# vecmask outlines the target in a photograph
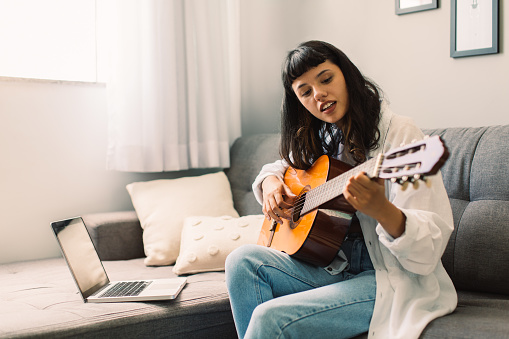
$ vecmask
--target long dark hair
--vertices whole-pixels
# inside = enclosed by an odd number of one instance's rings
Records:
[[[292,167],[300,169],[308,169],[317,158],[324,154],[333,155],[338,151],[339,145],[343,143],[346,151],[350,152],[355,162],[360,163],[365,161],[367,152],[376,148],[380,135],[378,124],[380,119],[381,99],[381,90],[371,81],[363,76],[359,70],[341,50],[328,43],[320,41],[309,41],[301,44],[295,49],[289,52],[283,64],[282,71],[282,78],[284,90],[281,112],[281,135],[280,154]],[[300,102],[292,88],[292,82],[309,70],[328,60],[337,65],[343,73],[345,79],[349,97],[349,106],[342,123],[342,131],[338,130],[335,124],[326,123],[310,114]]]

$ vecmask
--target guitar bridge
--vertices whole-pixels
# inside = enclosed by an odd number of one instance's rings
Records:
[[[277,223],[274,219],[271,225],[271,228],[269,230],[270,234],[266,247],[270,247],[272,243],[272,239],[273,240],[277,225]]]

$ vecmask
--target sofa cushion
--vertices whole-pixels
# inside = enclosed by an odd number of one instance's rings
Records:
[[[238,214],[234,208],[230,185],[224,172],[219,172],[193,177],[186,177],[175,179],[165,179],[143,182],[136,182],[126,186],[143,229],[143,240],[146,257],[145,265],[169,265],[174,264],[178,256],[180,248],[181,232],[184,219],[190,216],[218,216],[227,215],[238,218]]]
[[[187,284],[175,300],[151,302],[91,303],[84,303],[78,293],[67,266],[62,258],[0,265],[0,332],[0,338],[142,338],[236,338],[236,334],[225,284],[223,272],[212,272],[189,276]],[[146,267],[142,259],[121,261],[107,261],[103,262],[110,279],[117,280],[130,279],[175,277],[171,266],[161,267]]]
[[[242,215],[260,214],[262,209],[260,204],[255,199],[251,186],[263,165],[272,162],[280,158],[278,154],[279,134],[258,134],[247,136],[237,139],[231,148],[231,167],[225,171],[227,175],[231,185],[235,209]]]
[[[509,255],[509,218],[509,181],[504,175],[509,172],[509,148],[503,145],[509,138],[509,126],[493,126],[474,128],[454,128],[431,130],[424,130],[427,134],[440,135],[449,149],[451,155],[441,170],[445,186],[451,202],[455,225],[455,229],[450,239],[442,260],[457,289],[509,294],[509,260],[505,260]]]
[[[444,317],[438,318],[431,322],[426,328],[421,335],[421,339],[430,338],[478,338],[483,337],[492,339],[497,338],[507,338],[508,333],[509,305],[509,298],[494,294],[480,293],[464,291],[458,291],[458,306],[454,312]]]
[[[509,294],[509,235],[508,231],[509,201],[481,200],[470,202],[462,216],[456,235],[454,250],[454,261],[453,274],[457,289]]]
[[[486,131],[486,127],[480,128],[456,128],[429,130],[424,130],[424,134],[439,135],[443,139],[451,154],[449,158],[441,169],[446,189],[450,198],[466,201],[470,201],[470,181],[473,158],[480,139]]]
[[[509,201],[509,181],[507,178],[509,167],[509,147],[505,145],[509,139],[509,126],[496,126],[487,128],[479,140],[472,163],[470,186],[470,201],[488,200]]]
[[[244,244],[254,244],[257,242],[262,224],[264,219],[264,215],[251,215],[238,218],[234,218],[229,216],[217,217],[189,217],[185,219],[182,232],[180,252],[173,270],[173,272],[179,275],[213,271],[223,271],[225,267],[225,262],[226,258],[231,251]]]
[[[135,211],[121,211],[117,212],[109,212],[83,215],[82,217],[86,225],[101,260],[122,260],[140,258],[145,257],[144,253],[142,237],[142,229],[138,218]]]
[[[507,338],[508,331],[509,307],[509,297],[494,294],[460,291],[458,293],[458,305],[455,311],[451,314],[435,319],[424,329],[419,338],[422,339],[429,339],[456,338],[460,339],[469,338],[475,339],[484,337],[491,339],[503,339]],[[355,339],[368,339],[367,332],[365,334],[355,337]]]

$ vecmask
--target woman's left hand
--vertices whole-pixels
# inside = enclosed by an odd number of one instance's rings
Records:
[[[354,208],[363,213],[376,219],[385,206],[389,202],[385,195],[385,190],[384,181],[381,179],[372,179],[367,176],[366,173],[362,172],[349,179],[345,187],[343,194],[346,199]]]
[[[401,210],[394,205],[386,198],[384,182],[382,179],[371,179],[364,173],[360,173],[349,179],[343,192],[345,199],[357,210],[377,220],[388,233],[395,238],[401,236],[405,230],[406,217]]]

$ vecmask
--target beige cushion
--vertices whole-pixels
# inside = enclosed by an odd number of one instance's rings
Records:
[[[221,216],[226,215],[238,218],[238,214],[234,208],[229,181],[223,171],[195,177],[185,177],[176,179],[158,180],[143,182],[136,182],[126,186],[143,229],[143,241],[146,258],[144,263],[148,266],[171,265],[175,262],[179,253],[182,226],[185,218],[191,216]]]
[[[182,232],[180,254],[172,271],[178,275],[211,271],[220,271],[224,270],[225,260],[229,253],[238,247],[244,244],[254,244],[257,242],[262,224],[264,219],[264,215],[252,215],[239,218],[234,218],[230,216],[214,217],[190,217],[185,220]]]

